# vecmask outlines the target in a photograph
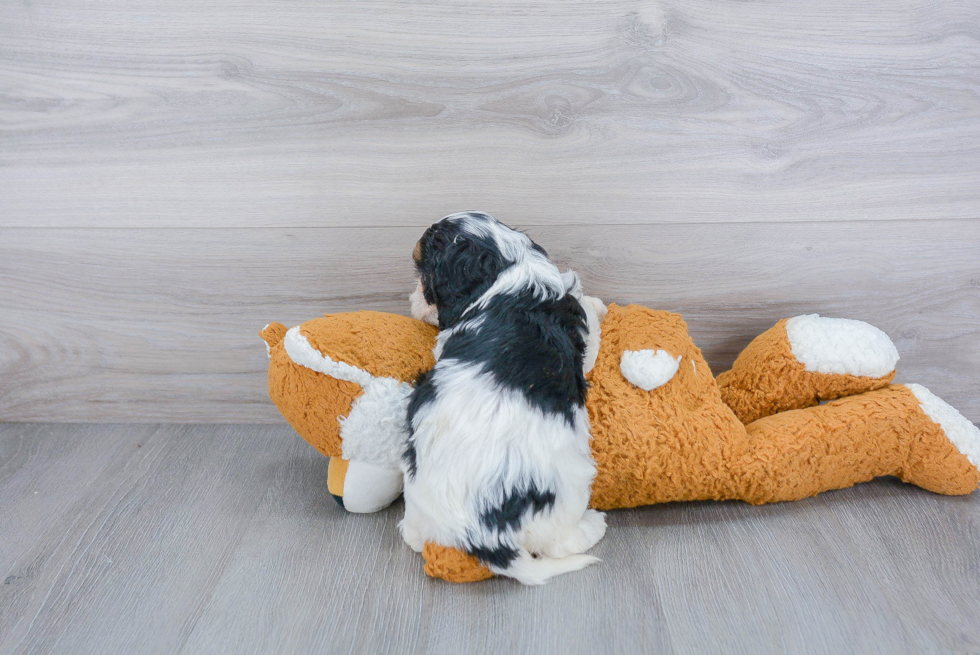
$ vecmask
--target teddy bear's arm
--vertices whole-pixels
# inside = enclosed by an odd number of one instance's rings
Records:
[[[342,507],[351,513],[371,513],[376,512],[388,506],[401,494],[403,486],[402,470],[361,460],[350,460],[339,457],[330,457],[327,480],[328,490]]]
[[[783,320],[752,341],[738,357],[731,370],[718,375],[717,382],[724,401],[744,423],[787,410],[813,406],[824,400],[829,400],[884,387],[892,381],[899,356],[895,346],[884,332],[862,321],[806,315]]]

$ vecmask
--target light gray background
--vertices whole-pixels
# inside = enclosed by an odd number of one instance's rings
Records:
[[[10,420],[281,422],[265,395],[265,351],[256,331],[272,320],[294,325],[325,312],[370,309],[405,313],[412,280],[410,251],[426,225],[455,210],[482,209],[525,229],[563,265],[580,270],[589,292],[608,300],[680,311],[716,372],[728,366],[739,348],[779,318],[809,312],[868,320],[892,335],[902,356],[898,380],[921,382],[978,422],[980,405],[980,4],[975,2],[769,1],[612,2],[347,2],[42,0],[0,4],[0,418]]]

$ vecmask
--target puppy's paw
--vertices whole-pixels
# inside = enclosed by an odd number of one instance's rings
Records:
[[[562,558],[583,553],[591,548],[604,536],[606,528],[605,515],[595,510],[589,509],[571,531],[551,547],[544,549],[547,555],[554,558]]]
[[[583,548],[583,552],[589,549],[602,539],[606,531],[606,521],[604,513],[589,508],[585,513],[578,526],[584,537],[588,545]]]
[[[403,519],[399,524],[399,529],[404,540],[414,552],[422,553],[425,544],[420,531]]]

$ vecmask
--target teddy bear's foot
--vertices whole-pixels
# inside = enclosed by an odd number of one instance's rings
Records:
[[[379,511],[392,503],[402,491],[403,478],[400,470],[356,460],[348,460],[338,457],[331,457],[328,467],[328,489],[340,506],[353,513],[370,513]]]
[[[723,399],[743,423],[791,409],[799,409],[816,405],[823,400],[831,400],[884,387],[894,378],[896,364],[899,358],[897,350],[887,335],[875,327],[861,321],[805,315],[784,320],[755,339],[737,358],[731,370],[718,375],[717,382]]]
[[[747,448],[741,461],[734,463],[733,470],[742,490],[735,496],[754,504],[802,499],[828,490],[844,488],[882,476],[896,476],[907,482],[936,493],[955,495],[971,493],[980,483],[980,431],[952,407],[919,385],[890,385],[884,388],[835,400],[826,404],[765,417],[746,426]]]
[[[451,582],[461,583],[478,581],[490,578],[494,575],[487,567],[474,557],[458,549],[438,545],[428,541],[421,550],[426,563],[424,569],[425,573],[431,577],[439,578]]]
[[[910,392],[920,411],[915,419],[916,435],[911,444],[908,457],[899,476],[905,481],[937,493],[956,495],[970,493],[980,485],[980,430],[954,408],[919,384],[898,385]]]

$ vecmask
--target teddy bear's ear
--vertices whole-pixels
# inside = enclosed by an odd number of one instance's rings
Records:
[[[625,350],[621,356],[620,369],[624,377],[632,384],[646,391],[650,391],[662,386],[671,380],[678,369],[683,356],[674,357],[664,350],[645,349],[637,351]]]
[[[432,352],[438,331],[436,327],[406,316],[370,311],[329,315],[303,323],[300,327],[302,335],[316,352],[331,359],[360,369],[375,377],[386,377],[408,382],[415,379],[419,373],[431,369],[435,362]]]
[[[349,364],[343,361],[337,361],[313,347],[300,326],[296,326],[287,331],[282,341],[283,345],[288,356],[294,363],[320,373],[327,375],[336,379],[354,383],[365,389],[374,378],[373,374],[359,367]]]
[[[272,354],[271,349],[281,343],[288,329],[282,324],[277,322],[273,322],[266,325],[259,333],[261,337],[266,343],[266,353],[271,360]]]

